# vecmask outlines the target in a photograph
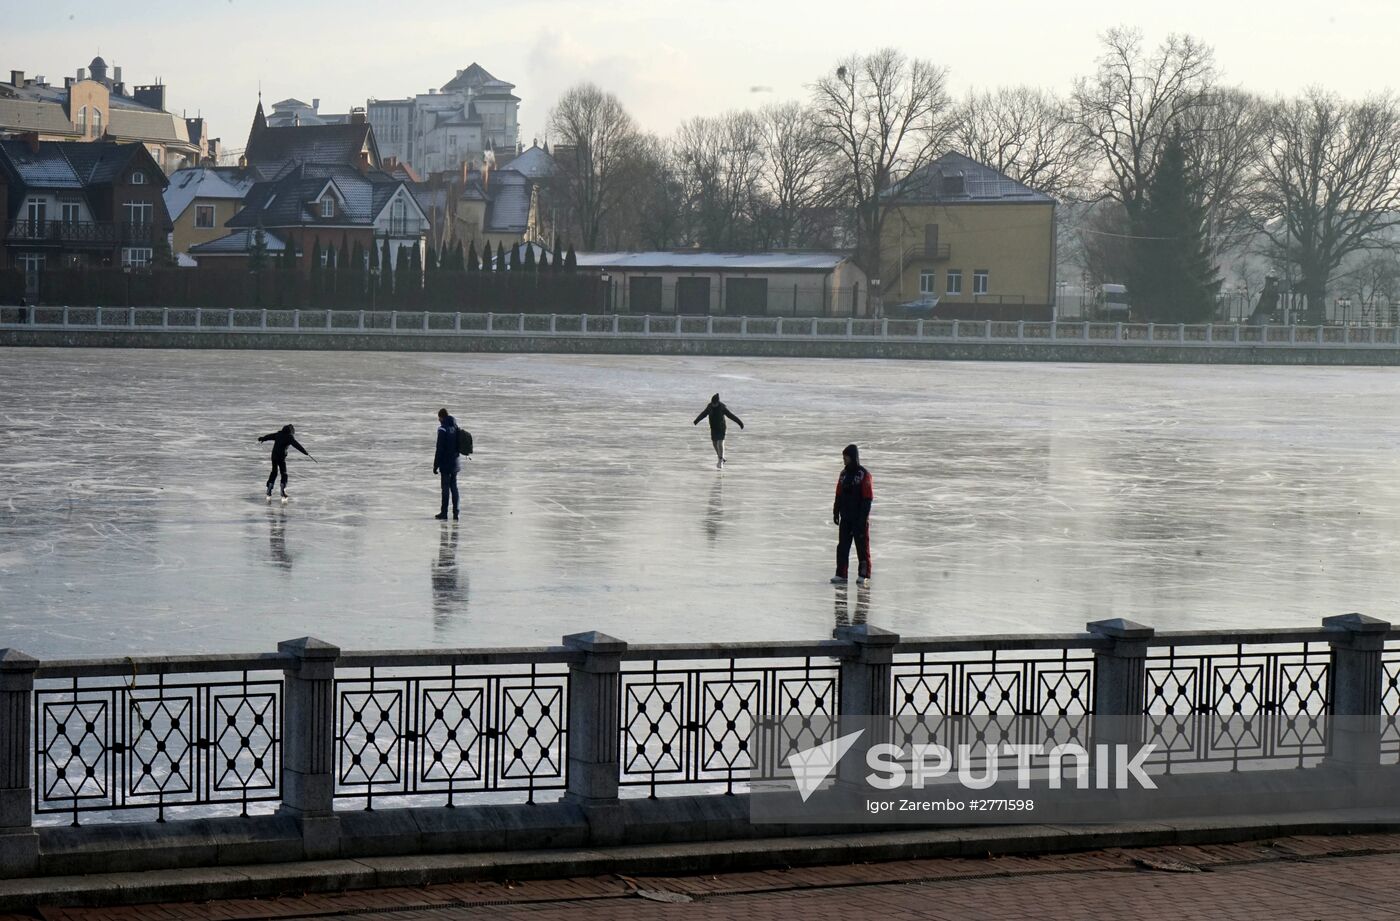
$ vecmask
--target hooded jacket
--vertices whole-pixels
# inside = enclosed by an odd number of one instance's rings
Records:
[[[441,422],[437,430],[436,444],[434,460],[434,468],[439,472],[446,472],[455,473],[460,471],[460,457],[457,441],[457,424],[454,416],[448,415]]]
[[[278,431],[262,436],[257,441],[262,442],[273,440],[272,459],[285,459],[289,447],[293,447],[303,454],[309,456],[307,451],[294,438],[292,425],[287,425]]]
[[[853,444],[848,446],[843,453],[851,456],[854,463],[843,468],[837,480],[833,516],[843,522],[856,522],[868,519],[873,501],[873,483],[869,473],[859,462],[859,455],[857,446]]]
[[[711,403],[693,420],[693,426],[708,416],[712,440],[721,440],[725,437],[727,425],[726,418],[733,419],[742,429],[745,425],[738,417],[728,410],[726,405],[719,400],[719,394],[713,394]]]

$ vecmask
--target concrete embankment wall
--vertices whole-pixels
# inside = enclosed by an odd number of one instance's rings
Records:
[[[1091,342],[946,341],[882,339],[801,339],[785,338],[651,335],[635,337],[600,334],[576,335],[390,333],[328,332],[199,331],[122,329],[0,328],[0,347],[65,347],[151,349],[296,350],[652,355],[940,360],[945,361],[1005,361],[1232,364],[1400,366],[1400,348],[1332,345],[1315,347],[1281,344],[1162,344]]]

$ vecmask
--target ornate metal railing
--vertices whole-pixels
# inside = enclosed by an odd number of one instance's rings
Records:
[[[632,646],[597,633],[567,637],[561,646],[527,649],[348,652],[308,638],[282,644],[271,654],[39,662],[13,650],[0,650],[0,807],[17,799],[27,806],[0,810],[0,832],[16,821],[100,822],[249,814],[284,806],[297,815],[331,815],[334,810],[543,802],[566,795],[587,803],[616,802],[619,796],[740,794],[750,782],[777,776],[773,752],[751,750],[755,720],[780,720],[790,737],[770,743],[818,741],[843,717],[887,714],[915,721],[955,716],[1039,721],[1067,741],[1088,741],[1100,717],[1130,717],[1159,749],[1152,763],[1228,771],[1263,765],[1307,766],[1329,752],[1324,717],[1373,714],[1379,721],[1377,760],[1400,759],[1400,633],[1374,618],[1329,618],[1322,629],[1160,633],[1123,621],[1096,622],[1085,634],[905,639],[862,623],[838,625],[833,639],[806,643]]]

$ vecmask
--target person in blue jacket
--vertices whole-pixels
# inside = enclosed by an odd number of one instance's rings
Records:
[[[437,430],[436,445],[433,466],[433,472],[441,477],[441,503],[440,512],[434,517],[438,520],[446,520],[448,516],[449,496],[451,501],[452,519],[456,520],[459,516],[459,494],[457,478],[460,468],[460,457],[458,443],[458,428],[455,418],[444,408],[438,410],[439,425]]]

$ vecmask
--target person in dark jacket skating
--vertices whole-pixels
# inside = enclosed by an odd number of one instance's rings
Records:
[[[741,419],[732,413],[720,399],[719,394],[715,393],[706,408],[695,418],[693,425],[697,424],[708,415],[712,442],[717,458],[716,468],[722,468],[725,462],[724,451],[724,442],[727,428],[726,417],[736,422],[742,430],[745,426]]]
[[[869,533],[869,517],[873,500],[873,488],[870,473],[860,464],[858,445],[850,444],[843,451],[844,467],[838,478],[832,518],[839,528],[836,575],[830,580],[834,585],[847,583],[849,554],[852,543],[855,544],[859,562],[858,576],[859,584],[866,584],[871,576],[871,567]]]
[[[433,466],[433,472],[441,477],[441,508],[435,519],[446,520],[448,516],[449,497],[451,499],[452,517],[455,521],[459,516],[459,494],[457,478],[460,468],[460,457],[458,441],[458,428],[455,418],[449,414],[446,408],[441,408],[438,412],[439,425],[437,430],[436,445]]]
[[[259,437],[258,442],[273,441],[271,459],[272,469],[266,484],[267,495],[271,497],[274,484],[280,472],[282,498],[287,498],[286,488],[288,480],[286,461],[288,448],[293,447],[310,458],[309,452],[294,438],[294,426],[288,424],[278,431]]]

